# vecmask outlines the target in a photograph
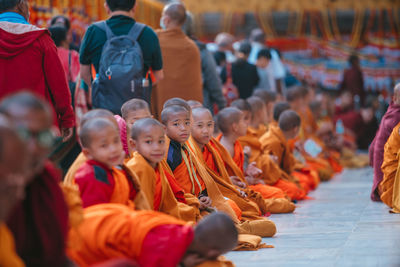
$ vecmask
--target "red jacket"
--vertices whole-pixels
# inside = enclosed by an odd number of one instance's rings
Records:
[[[10,94],[23,90],[27,90],[48,101],[53,108],[55,117],[59,127],[68,128],[75,126],[75,119],[73,110],[71,104],[71,96],[62,65],[58,56],[56,47],[50,36],[49,32],[45,29],[38,28],[35,26],[16,23],[4,22],[0,22],[0,99]]]

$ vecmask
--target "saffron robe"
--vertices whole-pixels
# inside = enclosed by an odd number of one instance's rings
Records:
[[[261,210],[264,213],[268,212],[275,213],[289,213],[294,211],[295,205],[284,196],[286,196],[281,189],[274,187],[266,185],[260,184],[253,186],[249,186],[246,181],[242,170],[236,164],[229,153],[222,144],[213,138],[207,145],[214,156],[214,158],[217,163],[219,169],[225,169],[226,172],[222,171],[222,173],[226,173],[225,175],[225,179],[229,179],[229,176],[237,176],[243,182],[248,186],[244,191],[254,202],[258,203]],[[261,201],[263,199],[262,204],[259,204]],[[275,196],[275,198],[269,196]]]
[[[298,173],[293,172],[296,162],[294,157],[291,152],[286,139],[278,126],[270,125],[268,132],[263,135],[260,139],[261,147],[263,154],[276,156],[278,160],[278,166],[283,170],[285,174],[282,178],[285,178],[285,180],[281,179],[277,181],[274,185],[280,188],[292,198],[297,200],[304,199],[307,193],[308,187],[309,179]],[[297,184],[301,184],[302,186],[296,188],[292,186]],[[295,179],[292,175],[296,175]]]
[[[140,189],[140,184],[136,175],[125,166],[120,169],[114,167],[111,169],[96,161],[92,160],[87,160],[76,173],[73,183],[77,184],[79,188],[83,206],[85,208],[94,205],[104,203],[117,203],[146,210],[151,209],[146,197]]]
[[[146,196],[149,201],[150,205],[154,210],[162,212],[183,220],[196,222],[200,217],[200,212],[198,208],[187,205],[185,199],[183,190],[177,185],[173,177],[169,179],[166,177],[171,175],[165,170],[162,164],[158,164],[155,170],[139,152],[134,152],[132,159],[127,164],[128,168],[135,170],[140,182],[142,191]],[[174,185],[175,190],[172,189],[172,185]],[[178,199],[184,202],[178,202]]]
[[[25,265],[21,259],[20,259],[16,253],[14,239],[12,234],[8,228],[4,223],[0,223],[0,266],[24,267]]]
[[[41,173],[37,175],[25,189],[25,199],[18,203],[10,214],[7,221],[7,225],[13,234],[15,241],[16,249],[18,254],[24,262],[29,263],[29,266],[62,266],[66,263],[65,246],[68,228],[68,209],[64,199],[63,193],[59,185],[61,174],[50,162],[46,162]]]
[[[394,128],[400,121],[400,105],[396,105],[392,102],[389,107],[382,119],[379,128],[373,141],[370,146],[369,150],[370,160],[370,164],[373,168],[374,172],[373,180],[373,184],[371,194],[371,199],[375,201],[379,201],[380,197],[378,187],[383,178],[383,174],[381,168],[383,162],[384,148],[386,142]]]
[[[205,146],[202,152],[191,136],[189,141],[190,147],[195,154],[201,161],[205,167],[209,175],[211,176],[221,192],[224,196],[234,201],[238,206],[242,212],[242,218],[250,220],[260,219],[261,211],[257,204],[248,198],[243,198],[240,194],[239,190],[231,183],[229,176],[224,165],[222,161],[218,156],[216,151],[210,146]],[[265,209],[265,205],[263,208]]]
[[[393,203],[393,199],[399,200],[399,191],[395,192],[394,189],[396,177],[396,173],[398,169],[399,158],[400,142],[400,122],[393,130],[385,145],[384,150],[384,156],[383,163],[381,168],[384,176],[382,182],[380,183],[379,188],[381,199],[386,205],[392,208],[396,204],[398,210],[400,202]]]
[[[200,52],[196,44],[191,39],[187,37],[183,31],[179,27],[179,29],[160,30],[156,31],[159,39],[162,55],[163,63],[164,79],[158,82],[153,91],[152,100],[152,114],[157,117],[160,117],[163,105],[166,100],[175,97],[179,97],[186,100],[196,100],[203,103],[203,98],[202,77]]]
[[[184,222],[168,215],[154,211],[135,211],[123,205],[117,204],[99,204],[85,209],[84,222],[76,229],[70,231],[69,236],[70,245],[68,249],[68,255],[80,266],[89,266],[116,258],[125,258],[132,259],[138,262],[140,266],[150,267],[161,266],[175,267],[180,261],[193,239],[193,229]]]

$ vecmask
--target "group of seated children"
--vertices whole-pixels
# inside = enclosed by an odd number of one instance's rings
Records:
[[[215,117],[200,102],[173,98],[165,102],[160,120],[153,119],[147,102],[132,98],[121,107],[121,117],[103,109],[93,109],[82,117],[78,129],[82,151],[70,168],[60,188],[56,183],[56,176],[44,159],[49,151],[32,146],[31,157],[39,169],[29,173],[41,173],[32,183],[32,178],[22,179],[21,185],[28,193],[25,203],[9,217],[9,227],[15,239],[18,254],[26,262],[36,261],[41,264],[59,265],[68,259],[81,266],[90,266],[125,262],[125,266],[233,266],[220,255],[231,250],[255,250],[267,246],[261,243],[261,238],[275,236],[276,224],[267,218],[272,213],[292,213],[296,202],[308,198],[308,192],[315,189],[321,180],[328,180],[341,169],[332,147],[328,147],[310,128],[314,123],[310,111],[295,103],[297,98],[304,101],[304,95],[298,93],[286,96],[290,102],[278,102],[276,94],[256,89],[252,97],[234,101],[230,107],[220,110]],[[51,126],[51,110],[32,95],[26,93],[3,101],[1,111],[32,126],[33,132],[46,118]],[[49,147],[43,130],[33,136],[41,145]],[[7,124],[0,116],[0,137],[7,135]],[[39,238],[35,245],[20,234],[28,232]],[[307,147],[310,142],[322,151],[315,153]],[[2,146],[1,156],[10,147]],[[45,222],[46,218],[54,218],[55,223]],[[46,203],[43,210],[38,209],[39,203]],[[28,251],[41,251],[34,255]],[[1,232],[9,231],[2,226]],[[50,242],[51,234],[56,241]],[[29,177],[25,172],[21,177]],[[19,163],[25,162],[22,156]]]

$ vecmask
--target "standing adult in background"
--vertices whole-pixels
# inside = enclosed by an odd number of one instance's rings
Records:
[[[52,104],[54,116],[54,122],[60,129],[64,141],[69,140],[73,134],[73,129],[75,122],[74,114],[71,103],[71,96],[62,65],[58,56],[56,47],[49,33],[46,29],[42,29],[28,23],[29,17],[29,8],[27,0],[0,0],[0,95],[0,99],[8,95],[24,89],[29,90]]]
[[[271,90],[276,92],[279,94],[283,95],[285,90],[284,79],[286,75],[286,71],[284,66],[281,61],[279,53],[275,49],[269,48],[270,53],[271,57],[268,68],[272,73],[275,80],[272,84]],[[256,64],[259,51],[263,49],[268,48],[266,45],[266,36],[262,29],[258,28],[252,30],[249,38],[252,46],[248,61],[252,64]]]
[[[380,197],[378,187],[383,178],[383,174],[381,168],[383,161],[384,151],[384,147],[388,138],[392,132],[394,128],[400,121],[400,84],[397,84],[394,89],[393,100],[384,116],[381,121],[379,128],[373,141],[370,146],[369,150],[370,160],[370,165],[374,168],[373,185],[371,195],[371,199],[375,201],[380,201]]]
[[[361,106],[365,103],[365,96],[364,85],[363,74],[360,65],[359,59],[357,55],[351,55],[348,60],[350,67],[344,71],[343,78],[342,82],[340,84],[339,91],[340,95],[343,91],[347,91],[351,93],[354,100],[357,95],[359,98]]]
[[[164,65],[165,79],[159,82],[155,90],[152,98],[154,111],[156,116],[160,116],[164,102],[170,98],[175,97],[179,97],[186,100],[195,100],[203,102],[203,93],[201,69],[201,61],[199,49],[195,43],[188,37],[184,33],[181,28],[186,19],[186,10],[183,4],[179,3],[173,3],[168,5],[164,8],[160,22],[161,30],[157,31],[160,43]]]
[[[92,80],[91,65],[94,66],[96,73],[99,73],[99,66],[103,48],[107,40],[106,32],[97,25],[93,24],[87,29],[80,49],[81,79],[85,82],[88,87],[88,96],[87,101],[90,107],[92,103],[91,91],[92,87]],[[106,22],[107,25],[111,31],[115,36],[127,35],[135,24],[134,16],[136,5],[136,0],[127,0],[123,1],[119,0],[106,0],[105,7],[110,17]],[[150,27],[146,26],[141,33],[137,40],[140,46],[142,52],[144,65],[143,70],[144,76],[151,69],[154,75],[155,81],[153,82],[157,82],[163,78],[163,63],[158,39],[156,34]]]
[[[67,41],[69,45],[69,49],[72,50],[79,52],[79,46],[74,43],[73,36],[71,29],[71,26],[70,21],[66,16],[60,15],[59,15],[52,17],[52,18],[50,22],[50,27],[52,26],[59,25],[65,27],[65,28],[67,32]]]
[[[192,39],[198,47],[200,51],[201,61],[201,65],[203,88],[203,98],[204,96],[203,106],[210,110],[211,113],[214,114],[214,105],[215,103],[219,111],[226,106],[226,101],[223,95],[222,90],[222,84],[221,80],[217,71],[217,66],[214,58],[210,51],[207,50],[206,45],[195,38],[194,33],[194,23],[192,15],[188,12],[185,14],[187,15],[186,20],[182,28],[186,35]]]
[[[249,42],[243,41],[240,45],[239,49],[237,53],[237,59],[232,65],[232,77],[233,83],[237,88],[239,92],[239,98],[245,99],[251,96],[253,91],[259,83],[259,78],[256,66],[252,64],[248,63],[248,57],[251,50],[251,46]],[[226,67],[222,70],[221,77],[224,84],[227,79],[227,71]]]

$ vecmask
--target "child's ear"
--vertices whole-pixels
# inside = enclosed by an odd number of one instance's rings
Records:
[[[239,124],[237,123],[233,123],[231,126],[232,133],[233,132],[237,132],[239,129]]]
[[[85,156],[86,158],[92,160],[90,159],[94,159],[93,158],[90,153],[88,148],[82,148],[82,152]]]
[[[128,140],[130,146],[132,150],[132,151],[136,151],[136,141],[131,138],[129,138],[129,142]]]

